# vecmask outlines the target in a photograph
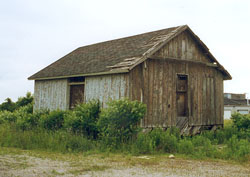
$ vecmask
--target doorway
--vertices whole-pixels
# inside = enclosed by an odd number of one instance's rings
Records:
[[[186,75],[181,74],[177,74],[177,85],[176,94],[177,112],[177,116],[176,125],[179,129],[183,129],[188,123],[188,93],[187,95],[188,89],[188,76]]]
[[[76,105],[84,102],[84,94],[85,78],[83,77],[73,77],[75,78],[71,78],[69,79],[70,91],[70,104],[69,102],[70,109],[73,109]]]

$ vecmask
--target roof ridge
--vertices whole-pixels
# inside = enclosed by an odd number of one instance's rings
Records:
[[[131,38],[142,35],[148,34],[157,33],[161,31],[168,30],[173,28],[177,28],[183,26],[187,26],[185,25],[181,25],[179,26],[167,28],[162,29],[153,31],[145,32],[134,35],[124,37],[116,38],[109,40],[98,42],[82,46],[77,48],[78,49],[91,46],[105,43],[119,40]]]

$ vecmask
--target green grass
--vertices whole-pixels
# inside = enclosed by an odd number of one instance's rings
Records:
[[[194,159],[217,159],[232,160],[242,162],[250,161],[250,144],[249,139],[241,135],[242,133],[233,128],[231,121],[226,121],[224,129],[216,132],[208,132],[192,137],[185,137],[181,138],[178,133],[169,131],[165,132],[157,129],[152,132],[145,134],[141,134],[138,138],[131,141],[113,145],[111,144],[107,144],[102,139],[94,140],[86,138],[85,136],[73,134],[64,130],[52,131],[40,128],[29,130],[21,130],[14,126],[16,124],[0,124],[0,147],[8,147],[19,148],[25,150],[35,150],[48,152],[69,153],[80,153],[84,156],[88,156],[92,154],[106,154],[107,157],[109,153],[140,155],[148,155],[167,154],[172,153],[178,156],[186,157]],[[88,171],[88,168],[95,168],[98,170],[99,167],[89,166],[81,170],[83,171]],[[108,167],[102,166],[100,170]],[[0,152],[1,155],[4,152]]]

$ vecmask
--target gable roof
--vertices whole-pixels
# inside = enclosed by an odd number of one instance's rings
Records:
[[[28,78],[28,79],[33,80],[49,79],[58,78],[63,78],[79,76],[100,75],[104,74],[128,72],[132,69],[137,65],[144,61],[152,55],[169,41],[179,34],[187,29],[205,51],[208,56],[212,62],[216,62],[219,70],[223,73],[225,79],[231,79],[230,75],[218,62],[209,51],[209,50],[205,45],[191,30],[187,25],[181,26],[155,31],[109,41],[103,42],[82,47],[77,49],[65,56]]]

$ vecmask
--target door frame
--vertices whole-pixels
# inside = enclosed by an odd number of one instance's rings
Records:
[[[189,90],[189,75],[184,73],[177,73],[176,76],[176,91],[175,89],[176,95],[176,125],[177,127],[180,126],[179,128],[182,128],[182,125],[187,123],[189,125],[189,95],[188,96]],[[178,93],[181,94],[185,94],[185,104],[184,102],[185,106],[184,111],[185,111],[185,115],[183,116],[179,116],[178,107],[178,100],[177,102],[178,97]],[[178,90],[179,82],[181,76],[186,77],[186,85],[185,90]]]

